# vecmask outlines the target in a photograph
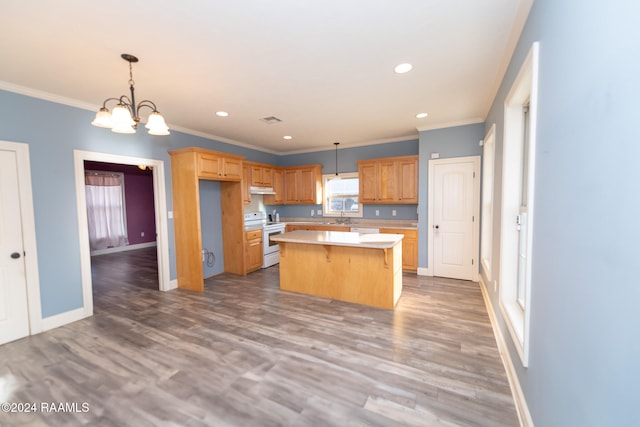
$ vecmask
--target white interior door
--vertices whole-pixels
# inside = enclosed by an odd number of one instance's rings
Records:
[[[477,159],[455,159],[431,164],[433,171],[433,200],[433,216],[432,220],[433,236],[433,275],[466,280],[475,280],[474,270],[477,270],[476,260],[477,256],[476,238],[474,233],[477,204],[475,173]]]
[[[24,257],[24,247],[18,179],[17,159],[15,151],[0,150],[0,344],[15,340],[29,335],[29,318],[26,275]]]

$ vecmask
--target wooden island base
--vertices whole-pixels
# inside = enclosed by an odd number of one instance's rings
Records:
[[[394,309],[402,291],[402,244],[397,244],[385,249],[345,246],[337,246],[329,244],[311,244],[287,242],[280,241],[280,286],[282,290],[296,292],[387,309]]]

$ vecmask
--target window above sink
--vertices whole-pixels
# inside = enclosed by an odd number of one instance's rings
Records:
[[[331,174],[323,175],[323,216],[328,217],[334,217],[346,219],[354,217],[363,217],[363,208],[361,203],[358,203],[359,199],[359,176],[357,172],[343,173],[337,175]]]

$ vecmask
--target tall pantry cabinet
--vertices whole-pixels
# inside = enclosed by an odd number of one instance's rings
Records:
[[[202,238],[200,210],[199,179],[220,181],[220,202],[222,214],[222,231],[224,266],[224,271],[237,274],[245,274],[244,238],[242,179],[242,161],[243,157],[194,147],[170,151],[172,182],[175,244],[178,288],[199,291],[204,291],[204,278],[202,260]]]

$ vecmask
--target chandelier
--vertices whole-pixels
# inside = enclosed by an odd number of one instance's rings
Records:
[[[122,54],[121,57],[125,60],[129,62],[130,79],[129,80],[130,97],[123,95],[118,98],[107,98],[93,120],[91,124],[98,127],[109,128],[114,132],[119,133],[131,134],[136,132],[137,126],[141,119],[139,116],[140,108],[147,107],[152,110],[147,120],[145,127],[150,135],[169,135],[169,130],[162,115],[157,110],[155,103],[149,100],[144,100],[136,104],[135,100],[134,87],[135,81],[133,80],[132,67],[132,63],[138,62],[138,58],[129,54]],[[106,105],[110,100],[119,102],[113,108],[113,112],[110,112]]]

